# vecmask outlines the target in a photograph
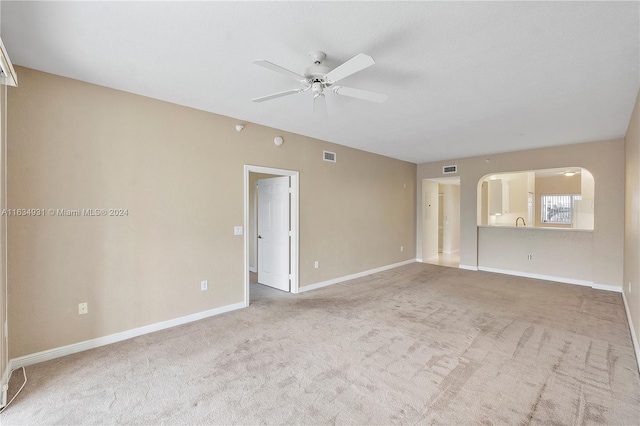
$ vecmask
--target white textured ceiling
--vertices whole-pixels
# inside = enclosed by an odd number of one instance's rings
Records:
[[[639,87],[639,2],[166,2],[1,2],[2,37],[14,64],[176,103],[416,163],[623,137]],[[252,98],[300,86],[293,80],[252,64],[252,59],[266,59],[300,73],[309,64],[308,51],[325,50],[331,68],[362,52],[373,56],[377,64],[343,80],[343,85],[388,94],[390,99],[382,105],[327,93],[328,120],[316,120],[312,113],[312,94],[308,92],[261,103],[250,102]]]

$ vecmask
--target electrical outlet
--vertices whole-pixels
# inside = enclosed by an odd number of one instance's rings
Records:
[[[86,302],[82,303],[81,302],[78,306],[78,311],[79,315],[83,315],[88,313],[88,303]]]
[[[404,247],[402,246],[400,246],[400,251],[403,252]]]
[[[205,291],[208,290],[208,281],[206,280],[204,280],[200,282],[201,287],[201,291]]]
[[[631,290],[631,281],[629,281],[628,284],[628,291],[630,294]]]
[[[532,260],[532,256],[530,253],[528,256],[527,254],[527,259],[530,260]]]
[[[319,268],[319,261],[316,260],[314,263],[314,268],[317,269]]]

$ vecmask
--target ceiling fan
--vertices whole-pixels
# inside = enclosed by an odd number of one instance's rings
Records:
[[[313,64],[305,69],[302,75],[263,59],[254,60],[253,63],[287,76],[303,84],[304,88],[293,89],[253,99],[252,102],[261,102],[289,95],[305,92],[310,89],[313,94],[313,111],[318,116],[327,116],[324,90],[328,89],[339,95],[347,96],[370,101],[381,103],[387,100],[387,95],[334,84],[345,78],[376,63],[373,58],[361,53],[330,71],[323,63],[327,55],[321,51],[313,51],[308,54],[312,58]]]

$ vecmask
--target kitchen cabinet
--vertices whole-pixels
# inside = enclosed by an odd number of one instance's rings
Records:
[[[509,183],[500,179],[489,180],[489,215],[500,215],[509,213]]]

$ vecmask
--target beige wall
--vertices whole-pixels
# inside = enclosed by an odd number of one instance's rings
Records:
[[[478,182],[485,175],[496,173],[558,168],[574,166],[587,168],[593,175],[595,180],[595,228],[593,232],[593,248],[591,258],[592,277],[595,284],[620,287],[622,283],[624,220],[624,140],[615,140],[562,146],[525,151],[427,163],[418,165],[417,182],[427,179],[442,177],[442,169],[444,165],[457,164],[461,183],[461,266],[473,268],[477,267],[478,251],[477,229],[478,201]],[[417,220],[418,234],[417,257],[421,258],[422,236],[422,222]],[[422,191],[417,190],[418,210],[422,207]]]
[[[9,91],[9,206],[52,209],[127,208],[127,217],[67,217],[9,218],[9,287],[10,357],[17,357],[243,301],[243,236],[233,236],[233,227],[243,223],[244,164],[300,171],[300,286],[307,285],[415,258],[416,236],[416,165],[249,123],[240,134],[233,129],[238,120],[19,67],[20,87]],[[322,149],[336,151],[338,163],[322,162]],[[79,302],[89,303],[89,314],[78,316]],[[209,279],[209,291],[199,291],[202,279]],[[284,136],[284,146],[275,147],[273,137]],[[320,260],[320,269],[313,269],[313,260]]]
[[[519,174],[509,181],[509,190],[510,194],[509,199],[509,204],[510,214],[517,215],[510,224],[515,224],[515,220],[519,217],[526,218],[528,205],[527,202],[528,188],[529,184],[528,173]]]
[[[0,220],[0,315],[0,388],[5,385],[8,363],[8,349],[6,343],[4,332],[4,325],[7,320],[7,293],[6,270],[6,217],[1,217]],[[6,163],[5,150],[5,139],[6,125],[5,121],[6,99],[6,86],[0,84],[0,169],[0,206],[0,210],[6,208],[5,179],[5,167]],[[0,399],[2,394],[0,390]]]
[[[536,197],[543,195],[566,194],[581,194],[581,174],[576,174],[569,177],[564,175],[540,177],[536,177],[535,182]]]
[[[624,264],[624,279],[623,290],[630,311],[637,343],[640,339],[640,92],[639,92],[625,138],[626,181],[625,190],[625,224],[624,245],[625,249]],[[598,190],[598,184],[596,180],[596,195]]]
[[[8,319],[7,302],[6,258],[7,216],[3,214],[0,218],[0,387],[5,384],[9,373],[8,369],[8,350],[5,338],[5,333],[4,326]],[[6,208],[5,174],[6,170],[6,158],[5,154],[6,140],[6,124],[5,120],[6,102],[6,92],[7,86],[0,84],[0,212]]]
[[[592,278],[592,267],[591,263],[593,248],[593,235],[592,231],[574,230],[557,230],[545,228],[525,227],[483,226],[478,228],[478,267],[485,270],[498,270],[512,273],[516,272],[525,275],[558,279],[579,284],[590,285]],[[528,259],[528,254],[532,256],[531,260]]]

